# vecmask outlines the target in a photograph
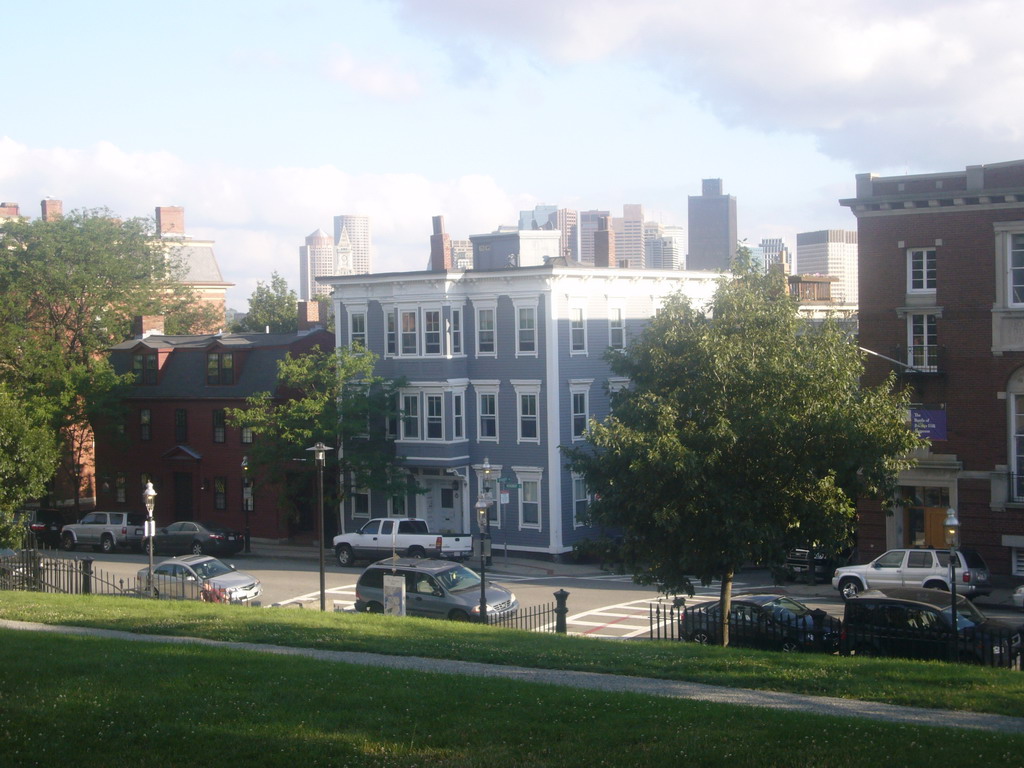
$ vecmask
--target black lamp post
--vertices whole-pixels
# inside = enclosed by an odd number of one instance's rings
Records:
[[[153,597],[154,544],[155,534],[155,521],[153,515],[157,493],[155,490],[151,481],[148,481],[142,495],[145,507],[147,511],[147,517],[144,528],[145,536],[147,542],[149,562],[149,568],[147,574],[147,590],[150,597]]]
[[[486,537],[485,528],[488,512],[488,502],[482,498],[475,505],[477,516],[478,525],[480,532],[480,599],[479,608],[480,622],[487,624],[486,580]]]
[[[244,489],[243,494],[244,530],[244,553],[251,553],[250,511],[250,507],[252,503],[251,493],[252,495],[251,480],[249,473],[249,465],[247,456],[243,456],[241,467],[243,474]],[[248,498],[244,495],[248,493]]]
[[[956,582],[956,568],[958,561],[958,554],[957,549],[960,542],[960,523],[953,508],[949,508],[944,523],[944,531],[945,541],[949,549],[949,556],[952,635],[950,653],[950,661],[956,661],[958,657],[958,620]]]
[[[324,443],[320,442],[306,450],[314,452],[314,457],[317,465],[318,477],[318,527],[319,573],[320,607],[321,612],[325,612],[325,571],[324,552],[325,544],[323,540],[324,534],[324,508],[323,475],[326,452],[329,448]]]

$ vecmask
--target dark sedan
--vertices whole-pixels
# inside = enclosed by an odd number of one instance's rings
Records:
[[[154,540],[155,552],[230,555],[238,553],[244,546],[244,534],[238,531],[229,529],[217,524],[208,522],[179,521],[157,530]],[[148,551],[148,540],[143,545],[143,552]]]
[[[731,600],[729,645],[791,652],[817,650],[833,653],[838,649],[841,627],[840,621],[820,610],[811,608],[789,597],[771,594],[737,596]],[[710,644],[720,643],[722,632],[722,610],[718,601],[685,608],[680,618],[679,636],[694,642]]]

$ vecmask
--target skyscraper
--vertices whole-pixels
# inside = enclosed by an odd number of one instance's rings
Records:
[[[832,288],[832,298],[836,303],[858,304],[858,231],[839,230],[823,230],[797,234],[797,269],[802,274],[818,274],[834,276],[840,280]]]
[[[702,184],[702,195],[688,197],[688,245],[687,268],[691,270],[708,270],[721,271],[730,269],[736,254],[737,242],[737,213],[735,196],[722,194],[722,179],[703,179]]]
[[[582,263],[590,265],[594,264],[594,233],[598,230],[601,219],[610,216],[610,212],[606,210],[590,210],[579,212],[579,230],[580,236],[579,259]]]
[[[578,211],[571,209],[560,209],[553,205],[538,205],[531,211],[520,211],[519,230],[542,229],[556,229],[560,231],[560,251],[558,255],[579,261],[579,240]]]
[[[656,222],[645,222],[645,255],[646,267],[650,269],[666,269],[681,270],[686,268],[686,246],[685,231],[683,227],[670,225],[666,226]]]
[[[618,267],[637,269],[645,268],[644,231],[643,208],[638,204],[624,204],[623,209],[623,217],[613,219],[613,226],[616,236],[616,259]]]
[[[760,247],[763,251],[764,255],[764,267],[766,272],[774,268],[781,270],[783,274],[788,275],[793,273],[792,253],[781,238],[763,238],[760,243]]]
[[[300,247],[300,300],[309,301],[317,296],[330,294],[332,288],[317,283],[315,277],[339,274],[336,270],[335,249],[331,236],[319,228],[305,238],[305,245]]]
[[[351,262],[353,274],[368,274],[371,270],[371,235],[370,220],[368,216],[350,215],[339,215],[334,217],[334,242],[337,246],[342,239],[343,232],[347,234],[347,238],[351,247]]]

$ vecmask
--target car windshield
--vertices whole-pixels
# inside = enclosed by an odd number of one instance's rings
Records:
[[[211,559],[192,565],[193,569],[201,579],[205,580],[231,572],[233,570],[217,559]]]
[[[437,575],[437,579],[447,591],[454,592],[469,589],[480,586],[480,577],[474,572],[463,566],[458,566]]]
[[[809,608],[788,598],[782,597],[766,605],[775,620],[790,621],[801,618],[809,613]]]
[[[957,629],[962,629],[969,628],[986,621],[985,615],[978,610],[973,604],[966,600],[960,600],[957,604]],[[941,612],[948,622],[951,612],[951,608],[946,606]]]

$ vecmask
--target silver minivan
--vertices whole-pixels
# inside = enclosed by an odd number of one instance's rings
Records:
[[[357,581],[355,607],[357,611],[379,613],[384,611],[384,575],[393,573],[405,577],[407,615],[465,621],[478,621],[480,616],[480,576],[465,566],[449,561],[411,558],[389,558],[377,562],[366,568]],[[519,606],[516,595],[502,586],[488,580],[485,591],[488,615],[493,617],[504,616],[517,611]]]

